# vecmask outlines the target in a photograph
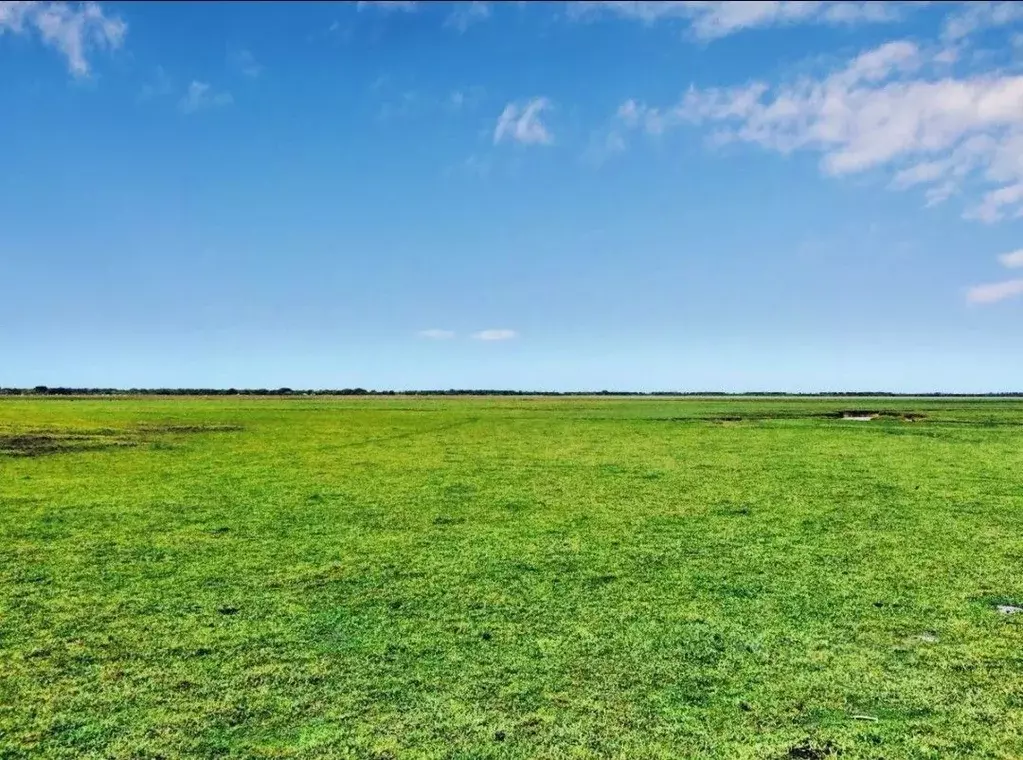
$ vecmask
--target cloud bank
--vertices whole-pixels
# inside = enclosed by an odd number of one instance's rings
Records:
[[[706,40],[718,39],[747,29],[800,24],[846,25],[895,21],[922,3],[862,2],[817,2],[802,0],[776,1],[737,1],[703,2],[697,1],[635,2],[610,0],[568,3],[568,16],[581,20],[602,16],[615,16],[648,24],[664,21],[677,20],[684,22],[696,38]]]
[[[726,88],[691,88],[675,103],[666,107],[651,106],[635,99],[625,100],[615,114],[620,135],[638,131],[655,136],[685,125],[707,125],[714,128],[713,143],[750,143],[782,154],[808,150],[820,154],[822,172],[837,177],[876,169],[888,172],[893,189],[923,189],[928,206],[941,203],[972,182],[982,185],[981,197],[972,200],[963,213],[964,218],[990,222],[1023,215],[1023,76],[994,71],[956,78],[943,71],[938,52],[921,49],[914,41],[892,41],[858,55],[844,66],[822,78],[805,77],[778,86],[759,81]]]

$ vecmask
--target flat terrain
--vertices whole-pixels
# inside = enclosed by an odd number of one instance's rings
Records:
[[[1016,758],[1023,756],[1023,614],[1003,614],[998,605],[1023,605],[1023,402],[961,399],[265,398],[0,399],[0,758],[296,757],[301,758]],[[892,412],[868,422],[835,418],[841,410]]]

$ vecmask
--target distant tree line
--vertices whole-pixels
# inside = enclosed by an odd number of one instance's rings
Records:
[[[625,391],[535,391],[484,389],[410,390],[369,390],[358,388],[296,390],[284,387],[275,389],[195,388],[81,388],[36,386],[32,388],[0,388],[0,396],[232,396],[236,395],[253,396],[515,396],[541,396],[562,397],[585,396],[686,397],[854,397],[1023,397],[1023,392],[959,393],[902,393],[871,391],[850,391],[807,393],[793,393],[773,391],[744,392],[700,391],[669,391],[647,392]]]

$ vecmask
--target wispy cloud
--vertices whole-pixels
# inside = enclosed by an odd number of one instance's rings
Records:
[[[459,164],[453,167],[449,167],[446,173],[450,174],[456,171],[479,178],[485,178],[489,176],[493,167],[492,161],[489,157],[472,154]]]
[[[457,111],[474,107],[478,105],[485,97],[485,89],[480,86],[471,86],[452,91],[449,95],[447,101],[447,106],[452,110]]]
[[[1018,278],[999,282],[976,286],[969,289],[967,293],[967,301],[971,303],[994,303],[1018,295],[1023,295],[1023,279]],[[1000,264],[1007,268],[1023,268],[1023,248],[1001,255],[997,257]]]
[[[442,114],[452,115],[469,111],[479,106],[484,101],[485,89],[479,86],[467,86],[444,93],[416,87],[412,78],[402,77],[400,82],[395,77],[385,74],[380,74],[370,83],[369,88],[373,100],[377,102],[377,119],[384,120],[413,117],[436,116]]]
[[[605,132],[596,131],[592,133],[586,148],[581,157],[583,162],[593,167],[598,167],[602,165],[610,158],[626,150],[626,142],[620,131],[613,128],[609,131]]]
[[[408,116],[419,106],[425,105],[424,98],[414,90],[408,90],[390,96],[388,100],[382,102],[377,113],[377,118],[383,121]]]
[[[240,49],[231,52],[228,57],[229,65],[235,70],[245,76],[251,78],[257,78],[263,70],[263,66],[258,63],[253,54],[248,50],[244,49]]]
[[[1023,4],[1016,2],[971,2],[961,4],[957,11],[947,16],[941,36],[947,41],[955,42],[984,29],[1010,24],[1023,18]]]
[[[439,329],[427,329],[419,332],[418,335],[421,337],[433,340],[440,340],[451,339],[455,337],[455,332],[449,330]]]
[[[551,101],[544,97],[535,97],[523,106],[516,103],[508,103],[499,117],[493,135],[493,144],[498,144],[505,140],[511,140],[526,145],[549,145],[553,143],[553,136],[540,118],[542,112],[552,107]]]
[[[998,260],[1005,268],[1019,268],[1023,267],[1023,248],[1015,251],[998,256]]]
[[[1008,213],[1015,217],[1023,217],[1023,181],[1004,186],[985,193],[980,202],[971,208],[968,208],[964,214],[964,218],[977,220],[990,223],[1003,219]],[[1017,161],[1019,156],[1023,156],[1023,154],[1017,154]]]
[[[911,6],[920,4],[881,2],[815,2],[811,0],[782,0],[762,2],[708,1],[649,1],[608,0],[588,2],[572,2],[567,5],[569,17],[583,20],[604,15],[612,15],[649,24],[666,20],[684,21],[695,37],[706,40],[720,38],[744,30],[762,27],[801,24],[847,25],[898,20]]]
[[[516,338],[518,334],[515,330],[507,329],[488,329],[477,332],[472,335],[474,339],[486,341],[499,341],[508,340]]]
[[[941,184],[935,185],[926,190],[925,195],[925,207],[929,208],[941,204],[957,192],[957,186],[955,180],[944,180]]]
[[[760,81],[729,88],[690,88],[678,102],[664,109],[628,99],[618,110],[617,118],[623,127],[656,135],[682,125],[714,125],[717,143],[746,142],[785,154],[804,149],[820,153],[822,171],[833,176],[849,175],[871,169],[891,170],[893,188],[924,187],[930,205],[938,203],[957,192],[968,177],[977,176],[993,188],[967,209],[963,216],[988,222],[1023,213],[1023,77],[995,71],[960,78],[928,75],[935,66],[934,56],[910,41],[893,41],[863,53],[822,79],[807,78],[774,87]]]
[[[208,82],[192,81],[185,94],[179,102],[179,109],[185,113],[192,113],[204,109],[226,106],[233,103],[233,98],[229,92],[214,92]]]
[[[474,0],[470,2],[460,2],[455,4],[455,8],[447,18],[444,25],[453,28],[463,34],[472,24],[485,20],[491,16],[491,10],[490,3]]]
[[[87,55],[94,50],[114,50],[122,46],[128,27],[119,16],[105,14],[101,6],[93,2],[87,2],[73,6],[62,2],[31,2],[23,0],[0,2],[0,34],[7,32],[14,34],[37,34],[45,45],[56,49],[65,56],[70,73],[77,78],[90,75],[91,68]]]
[[[418,3],[413,0],[359,0],[356,4],[356,9],[360,11],[368,9],[375,9],[389,12],[393,11],[404,12],[412,12],[416,10]]]
[[[172,83],[170,77],[162,66],[157,66],[154,76],[152,81],[143,85],[138,96],[138,101],[142,102],[165,96],[170,95],[172,91]]]
[[[971,303],[982,304],[994,303],[1014,296],[1023,295],[1023,279],[1014,279],[1005,281],[972,287],[967,293],[967,301]]]

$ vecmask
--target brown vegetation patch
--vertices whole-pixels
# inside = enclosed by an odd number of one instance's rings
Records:
[[[111,438],[108,434],[62,434],[40,433],[23,433],[0,435],[0,455],[23,457],[32,457],[58,453],[97,450],[125,446],[135,446],[137,441]]]
[[[826,758],[837,757],[840,753],[839,748],[831,742],[817,743],[807,739],[798,744],[790,747],[785,756],[789,758],[796,758],[804,760],[823,760]]]
[[[101,450],[120,447],[134,447],[149,440],[151,436],[166,434],[211,433],[242,430],[240,425],[151,425],[125,430],[105,428],[69,431],[59,430],[42,430],[11,433],[0,433],[0,456],[21,457],[34,457],[54,454]]]
[[[165,424],[163,425],[142,425],[135,429],[140,433],[153,434],[189,434],[223,432],[237,432],[243,429],[241,425],[227,424]]]

